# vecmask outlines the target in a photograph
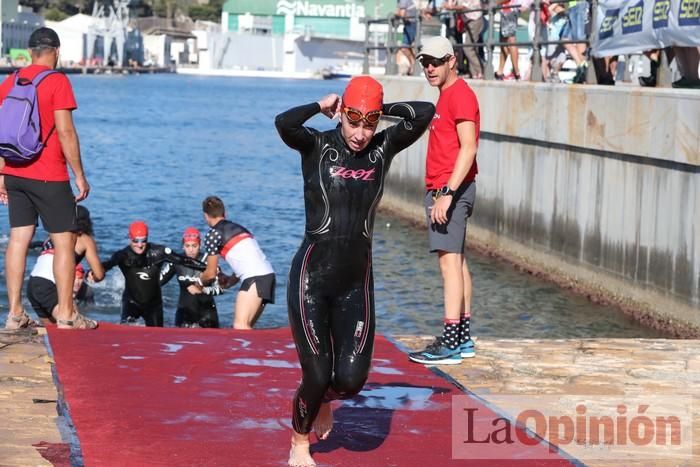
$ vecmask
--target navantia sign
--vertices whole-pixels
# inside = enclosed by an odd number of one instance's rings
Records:
[[[283,15],[307,16],[326,17],[365,17],[365,9],[363,5],[357,5],[354,3],[340,3],[336,4],[330,3],[320,3],[298,0],[291,1],[289,0],[278,0],[276,7],[276,15]]]

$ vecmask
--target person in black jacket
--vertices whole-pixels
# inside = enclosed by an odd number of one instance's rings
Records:
[[[106,272],[118,265],[125,279],[125,287],[122,298],[121,324],[135,323],[141,316],[147,326],[163,327],[163,315],[162,296],[160,284],[161,270],[162,263],[166,261],[176,264],[188,264],[203,270],[205,265],[193,259],[174,254],[170,248],[160,245],[148,242],[148,226],[142,221],[134,221],[129,228],[130,245],[114,253],[108,261],[102,263]]]
[[[342,98],[332,93],[316,102],[293,108],[277,116],[275,123],[282,140],[301,155],[306,221],[306,233],[290,268],[287,295],[289,320],[302,369],[302,381],[294,397],[292,420],[293,429],[289,465],[315,465],[309,450],[309,435],[312,425],[319,439],[326,439],[332,427],[331,400],[353,397],[361,390],[368,376],[371,360],[375,330],[372,267],[372,236],[375,212],[383,193],[385,177],[394,156],[417,140],[429,126],[435,111],[433,104],[426,102],[401,102],[384,104],[382,85],[367,75],[350,80]],[[340,124],[333,130],[322,132],[304,126],[305,121],[319,113],[340,118]],[[397,123],[380,132],[375,131],[382,115],[400,119]]]

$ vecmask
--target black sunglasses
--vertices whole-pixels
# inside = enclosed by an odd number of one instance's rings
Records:
[[[436,68],[441,66],[448,62],[451,56],[447,55],[442,58],[438,58],[427,56],[421,56],[419,60],[422,66],[426,68],[429,66]]]

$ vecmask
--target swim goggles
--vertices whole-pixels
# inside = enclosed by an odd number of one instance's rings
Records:
[[[364,120],[368,124],[372,125],[378,122],[382,114],[382,110],[376,110],[368,112],[364,115],[361,111],[348,107],[344,107],[343,111],[350,122],[354,123],[358,123]]]

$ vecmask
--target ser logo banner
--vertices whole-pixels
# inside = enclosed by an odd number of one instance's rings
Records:
[[[642,31],[643,27],[644,4],[644,0],[640,0],[637,4],[630,6],[626,11],[622,17],[622,33],[627,34]]]
[[[700,26],[700,0],[681,0],[679,9],[678,20],[679,26]]]
[[[613,36],[613,27],[618,17],[619,17],[620,9],[616,9],[605,10],[605,16],[601,24],[599,31],[599,39],[605,39]]]
[[[671,4],[669,0],[656,0],[654,4],[652,24],[654,29],[664,28],[668,27],[669,15]]]

